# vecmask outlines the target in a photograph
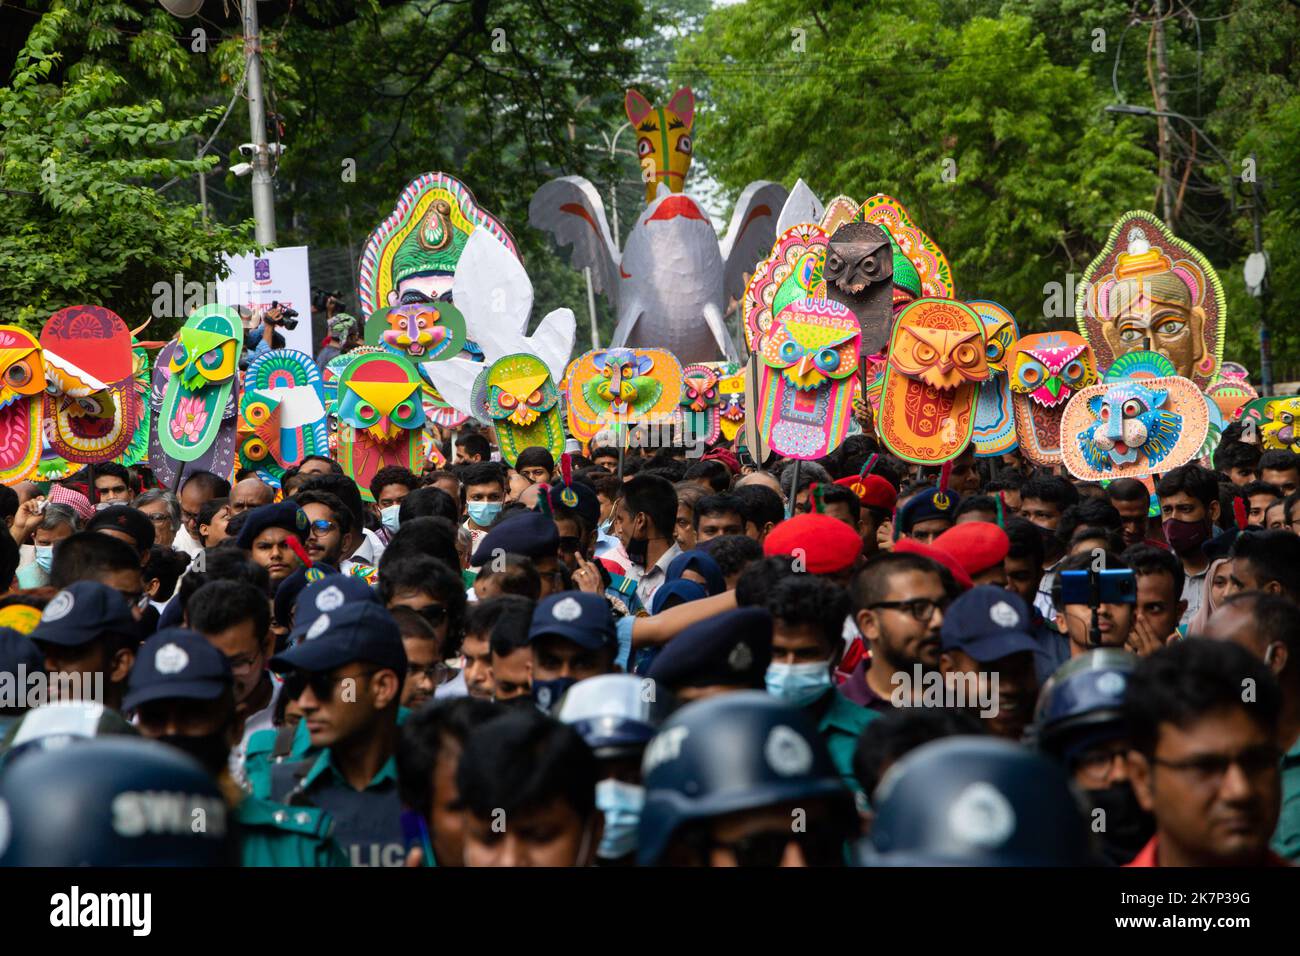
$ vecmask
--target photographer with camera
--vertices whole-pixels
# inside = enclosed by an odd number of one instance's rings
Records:
[[[251,310],[242,307],[239,309],[245,332],[243,356],[239,364],[241,369],[247,369],[248,365],[261,355],[274,349],[286,348],[286,340],[277,327],[292,330],[297,328],[299,312],[274,300],[269,306],[258,307]]]

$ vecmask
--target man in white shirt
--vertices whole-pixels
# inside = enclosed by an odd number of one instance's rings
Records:
[[[677,496],[673,485],[665,479],[656,475],[637,475],[624,483],[614,510],[613,531],[620,541],[629,559],[629,574],[638,579],[637,594],[643,607],[649,608],[655,593],[666,579],[667,567],[682,551],[673,538],[677,507]]]

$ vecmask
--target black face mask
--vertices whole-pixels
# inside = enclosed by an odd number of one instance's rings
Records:
[[[214,733],[199,736],[181,735],[166,735],[156,738],[161,742],[183,751],[196,759],[212,777],[216,778],[228,765],[230,747],[227,741],[225,728]]]
[[[581,540],[577,537],[566,537],[559,537],[559,549],[560,557],[565,560],[571,562],[573,553],[581,551]]]
[[[1083,795],[1088,807],[1104,811],[1104,829],[1098,834],[1105,857],[1113,864],[1120,865],[1130,862],[1150,839],[1155,831],[1154,817],[1142,809],[1130,784],[1126,782],[1104,788],[1083,790]]]
[[[629,541],[625,549],[629,559],[632,563],[644,569],[648,560],[648,553],[649,539],[632,537]]]

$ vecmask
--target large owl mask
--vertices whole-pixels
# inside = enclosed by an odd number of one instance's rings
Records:
[[[242,467],[255,469],[261,478],[273,487],[278,487],[286,469],[298,465],[309,455],[325,455],[329,448],[321,373],[309,355],[292,350],[280,349],[262,354],[250,364],[245,374],[240,409],[240,462]]]
[[[1074,393],[1096,383],[1098,377],[1094,356],[1088,344],[1079,334],[1068,332],[1050,332],[1024,336],[1014,346],[1008,356],[1009,383],[1013,398],[1017,433],[1021,451],[1033,463],[1043,467],[1061,462],[1061,420],[1064,409]]]
[[[339,460],[347,474],[356,482],[364,500],[373,501],[369,488],[371,479],[384,466],[398,466],[419,472],[423,429],[426,419],[423,404],[422,381],[411,363],[397,355],[367,354],[357,358],[343,371],[337,383],[338,447]]]
[[[808,460],[824,457],[844,442],[852,417],[852,396],[859,362],[860,328],[855,316],[845,305],[825,299],[806,298],[794,301],[782,308],[758,343],[761,366],[756,399],[759,430],[768,437],[770,448],[785,457]]]
[[[949,299],[921,298],[907,306],[900,315],[891,340],[879,411],[879,434],[893,453],[910,462],[931,464],[945,462],[957,457],[971,443],[978,386],[990,376],[983,325],[975,311],[965,304]]]
[[[1165,472],[1192,461],[1205,440],[1209,423],[1206,404],[1192,380],[1173,376],[1105,382],[1077,391],[1067,404],[1062,420],[1063,460],[1070,473],[1078,479],[1093,481],[1123,477],[1142,478],[1157,472]]]
[[[43,396],[46,380],[40,345],[30,333],[15,326],[0,326],[0,483],[14,484],[27,478],[36,471],[41,456],[44,409]]]
[[[547,448],[557,460],[564,450],[564,429],[559,406],[560,393],[545,362],[536,356],[522,353],[501,357],[478,375],[473,388],[471,405],[478,420],[494,427],[503,459],[512,465],[522,449],[532,446]]]
[[[210,305],[195,312],[181,329],[179,342],[172,351],[168,363],[169,374],[158,421],[159,440],[162,450],[177,461],[192,462],[202,457],[216,439],[235,385],[243,336],[239,316],[228,306]]]
[[[46,416],[50,421],[48,436],[52,452],[72,463],[92,463],[114,459],[127,450],[137,425],[138,410],[134,394],[134,366],[130,331],[119,315],[99,306],[78,305],[57,311],[47,322],[40,336],[46,368]]]
[[[991,376],[979,386],[972,442],[979,457],[994,457],[1014,451],[1017,447],[1014,412],[1007,370],[1007,356],[1018,337],[1017,323],[1011,312],[997,303],[984,300],[977,300],[967,303],[977,313],[983,326],[986,343],[985,350]]]

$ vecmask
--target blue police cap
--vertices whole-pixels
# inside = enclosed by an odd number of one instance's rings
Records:
[[[261,506],[247,513],[236,541],[238,547],[246,550],[251,548],[254,541],[264,530],[274,527],[284,528],[304,542],[309,532],[309,519],[295,501],[288,500],[277,503]]]
[[[552,518],[537,512],[529,511],[511,515],[492,528],[479,544],[471,559],[472,566],[481,567],[488,564],[496,552],[515,554],[531,558],[549,557],[557,555],[559,544],[559,533]]]
[[[717,685],[759,688],[763,687],[765,674],[771,660],[772,636],[772,618],[766,610],[754,606],[728,611],[685,628],[660,652],[651,665],[647,676],[671,689]]]
[[[66,646],[79,646],[99,637],[115,634],[131,637],[139,637],[139,627],[126,601],[118,591],[96,581],[85,580],[74,582],[53,597],[43,610],[40,622],[30,635],[31,640]]]
[[[705,598],[709,595],[704,586],[693,580],[677,579],[665,581],[655,592],[650,608],[651,614],[658,614],[664,609],[688,602]]]
[[[897,513],[898,534],[907,535],[919,522],[939,518],[954,522],[961,496],[950,489],[942,493],[936,488],[929,488],[909,499]]]
[[[1019,596],[1003,588],[992,585],[981,585],[962,594],[945,610],[941,633],[942,650],[961,650],[979,663],[992,662],[1016,653],[1037,650],[1038,642],[1028,633],[1031,626],[1029,610]]]
[[[566,486],[561,481],[557,480],[549,486],[548,497],[552,508],[565,507],[575,512],[586,521],[589,527],[593,528],[600,522],[600,504],[595,490],[589,485],[580,481],[575,481]]]
[[[395,670],[399,676],[405,676],[407,659],[399,628],[392,616],[386,609],[373,602],[349,603],[334,611],[321,613],[306,631],[302,642],[276,655],[270,662],[270,668],[278,672],[296,669],[311,672],[328,672],[352,662],[364,662]]]
[[[531,643],[541,637],[552,635],[562,637],[588,650],[596,650],[617,642],[614,621],[608,604],[602,596],[578,591],[565,591],[542,598],[534,608],[527,639]]]
[[[329,575],[338,575],[338,570],[330,565],[319,563],[309,568],[300,566],[282,580],[276,589],[273,601],[273,617],[276,623],[283,626],[290,626],[294,620],[294,611],[302,591],[311,583],[322,579]]]
[[[349,604],[360,603],[380,604],[378,592],[362,579],[351,575],[330,573],[308,582],[298,595],[291,618],[293,625],[289,636],[291,641],[300,641],[321,614],[334,612]]]
[[[182,628],[167,628],[152,635],[139,649],[129,679],[128,689],[123,701],[124,710],[134,710],[144,703],[165,699],[214,700],[233,684],[233,676],[225,655],[199,633]]]

